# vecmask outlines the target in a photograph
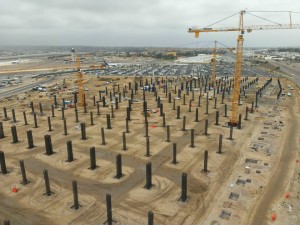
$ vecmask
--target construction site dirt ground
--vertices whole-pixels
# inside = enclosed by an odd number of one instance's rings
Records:
[[[114,224],[147,224],[149,211],[154,212],[154,224],[202,224],[221,225],[244,224],[300,224],[300,191],[299,124],[300,101],[299,90],[290,80],[281,79],[282,86],[287,89],[288,84],[294,87],[291,97],[282,96],[277,100],[278,89],[277,80],[273,79],[265,88],[258,100],[258,107],[250,108],[257,92],[270,78],[259,78],[258,82],[253,84],[242,95],[239,111],[242,115],[241,129],[234,127],[231,140],[228,124],[231,117],[231,93],[226,93],[222,104],[222,92],[215,94],[217,104],[215,105],[214,90],[209,91],[209,98],[199,90],[187,93],[182,91],[181,98],[174,101],[181,83],[186,83],[186,78],[169,78],[167,93],[157,84],[157,94],[160,98],[165,116],[165,127],[154,92],[145,91],[145,97],[150,113],[148,119],[148,133],[150,144],[150,156],[146,156],[146,127],[143,113],[143,92],[139,85],[137,93],[133,93],[132,109],[129,123],[129,133],[125,133],[126,141],[126,150],[124,150],[123,134],[126,130],[126,116],[128,104],[131,94],[128,83],[134,88],[134,77],[108,77],[109,82],[99,78],[86,76],[84,82],[87,106],[87,111],[82,107],[78,107],[78,122],[76,122],[74,108],[61,109],[63,100],[73,100],[73,96],[60,92],[56,94],[58,104],[53,118],[51,108],[54,103],[53,97],[32,92],[27,93],[25,99],[14,97],[0,102],[0,119],[2,123],[5,137],[0,140],[0,151],[4,152],[8,174],[0,174],[0,222],[9,219],[12,224],[103,224],[107,221],[106,208],[106,194],[110,193],[112,200],[112,215]],[[78,210],[71,208],[73,204],[72,181],[77,180],[80,206]],[[146,165],[148,161],[152,163],[152,187],[148,189],[144,188],[146,181]],[[183,172],[187,174],[187,202],[180,201]],[[114,101],[108,101],[105,108],[99,96],[99,89],[107,101],[113,93],[117,97],[122,96],[117,109]],[[46,155],[44,135],[51,135],[54,155]],[[122,177],[116,180],[116,158],[118,154],[122,154]],[[48,170],[52,195],[46,196],[43,171]],[[19,161],[24,160],[27,178],[31,182],[23,186]],[[90,170],[90,147],[95,147],[97,168]],[[67,143],[72,140],[74,161],[67,162]],[[28,150],[27,132],[32,129],[34,148]],[[67,88],[73,88],[75,79],[71,75],[65,80]],[[11,127],[16,126],[18,137],[18,143],[13,143]],[[204,171],[204,151],[208,150],[208,172]],[[37,119],[37,128],[35,128],[34,119],[29,103],[33,102]],[[176,143],[177,155],[177,163],[173,165],[173,143]],[[86,128],[86,140],[82,140],[81,125],[84,121]],[[93,95],[100,106],[99,116],[93,102]],[[68,135],[64,135],[63,113],[66,120]],[[101,127],[105,130],[105,145],[103,145],[101,137]],[[218,154],[220,134],[222,137],[222,154]],[[107,114],[111,117],[111,129],[107,129]],[[28,125],[24,125],[23,112],[26,112]],[[170,128],[170,141],[167,140],[167,124]],[[192,129],[194,129],[194,147],[191,142]],[[242,85],[255,80],[254,76],[249,78]],[[150,82],[151,77],[145,77],[142,83]],[[177,118],[177,106],[180,106],[180,119]],[[6,107],[8,118],[3,114],[3,107]],[[16,114],[16,121],[13,121],[12,108]],[[216,126],[216,114],[217,110],[220,117]],[[205,135],[205,123],[208,119],[208,129]],[[51,131],[49,131],[48,116],[51,121]],[[249,110],[248,117],[245,121],[247,106]],[[123,99],[123,89],[128,91]],[[170,103],[168,97],[168,92],[172,94]],[[206,104],[208,98],[208,113],[206,113]],[[198,107],[198,122],[195,121]],[[43,107],[43,112],[39,108],[39,102]],[[225,104],[228,109],[225,118]],[[91,122],[91,111],[93,119],[93,126]],[[16,186],[17,192],[11,190]],[[185,130],[183,124],[186,119]]]

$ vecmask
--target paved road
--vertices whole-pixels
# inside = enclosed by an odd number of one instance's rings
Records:
[[[299,69],[298,67],[294,67],[291,65],[286,65],[286,63],[284,62],[271,61],[270,63],[273,65],[278,66],[280,66],[280,70],[286,73],[288,75],[282,75],[284,76],[289,79],[290,79],[294,82],[299,86],[300,86],[300,76]]]
[[[16,86],[15,88],[7,90],[7,88],[3,87],[0,90],[0,99],[4,97],[8,97],[13,95],[20,94],[32,89],[32,88],[37,86],[40,85],[53,81],[55,78],[56,77],[52,77],[50,78],[36,82],[29,84],[20,86]]]

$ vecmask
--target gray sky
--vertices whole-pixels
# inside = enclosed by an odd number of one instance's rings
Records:
[[[280,10],[300,12],[300,2],[295,0],[245,0],[241,1],[233,0],[214,0],[189,0],[183,1],[167,0],[67,0],[1,0],[0,9],[0,45],[83,45],[106,46],[160,46],[173,47],[182,46],[193,47],[205,45],[205,41],[212,41],[216,40],[229,46],[235,46],[237,32],[221,32],[212,34],[204,33],[196,40],[192,34],[186,32],[190,26],[196,26],[204,27],[226,17],[245,9],[252,11],[276,11]],[[245,46],[269,47],[299,46],[300,30],[292,30],[255,31],[245,35]],[[269,19],[278,23],[285,24],[289,22],[289,13],[257,13],[251,13]],[[263,20],[256,20],[252,15],[245,15],[245,25],[260,24],[273,24]],[[238,23],[238,15],[214,26],[215,27],[232,26],[236,27]],[[293,15],[293,23],[300,23],[300,13]]]

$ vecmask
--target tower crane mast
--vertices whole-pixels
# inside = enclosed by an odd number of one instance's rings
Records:
[[[232,114],[231,119],[229,123],[232,126],[237,126],[238,122],[238,103],[240,92],[240,82],[242,75],[243,53],[243,44],[244,40],[243,35],[246,29],[248,33],[254,30],[259,30],[282,29],[300,29],[300,24],[292,24],[291,13],[290,14],[290,24],[261,25],[244,26],[244,15],[247,11],[243,10],[239,13],[239,27],[231,27],[211,28],[205,27],[207,28],[199,28],[195,27],[189,28],[188,33],[194,33],[196,38],[198,38],[200,33],[209,32],[221,32],[236,31],[240,32],[237,39],[236,55],[235,68],[234,83],[234,87],[232,99]]]

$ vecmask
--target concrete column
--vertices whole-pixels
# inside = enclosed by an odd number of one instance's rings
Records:
[[[182,131],[186,131],[186,116],[183,116],[183,126]]]
[[[204,157],[204,169],[203,170],[206,174],[208,172],[208,168],[207,170],[208,166],[208,152],[209,151],[205,150]]]
[[[123,146],[122,150],[126,151],[127,150],[126,143],[126,132],[122,132],[122,136]]]
[[[146,137],[146,156],[148,157],[152,156],[150,154],[150,141],[149,137]]]
[[[107,129],[112,129],[111,124],[110,116],[111,115],[107,114],[106,115]]]
[[[198,114],[198,108],[196,108],[195,117],[195,122],[199,122],[198,116],[199,112]]]
[[[144,188],[149,189],[151,189],[152,185],[152,165],[149,161],[146,165],[146,186],[145,184]]]
[[[154,225],[154,213],[151,211],[149,211],[148,214],[148,225]]]
[[[81,130],[81,138],[82,140],[86,140],[87,139],[86,134],[86,125],[83,121],[81,124],[80,122]]]
[[[63,123],[64,131],[64,135],[68,135],[67,128],[66,118],[65,120],[64,118]]]
[[[26,113],[24,110],[23,115],[24,121],[24,125],[28,125]]]
[[[36,113],[33,114],[34,118],[34,125],[35,123],[34,128],[38,128],[37,120]]]
[[[104,128],[102,126],[101,129],[101,133],[102,145],[106,145],[105,138]]]
[[[173,143],[173,158],[172,162],[173,164],[177,164],[177,144],[175,143]]]
[[[51,123],[51,119],[48,115],[47,119],[48,123],[48,131],[51,132],[52,130]]]
[[[187,175],[186,173],[182,173],[182,182],[181,191],[181,195],[180,199],[183,203],[184,202],[187,200]]]
[[[177,106],[177,118],[175,119],[180,119],[180,106]]]
[[[96,165],[96,158],[95,147],[91,147],[90,150],[90,168],[88,169],[95,170],[97,166]]]
[[[218,152],[218,154],[222,154],[222,140],[223,136],[221,133],[219,136],[219,146],[217,154]]]
[[[48,175],[48,171],[47,170],[43,170],[43,172],[45,184],[46,193],[43,195],[51,196],[52,193],[53,195],[53,193],[50,188],[50,184]]]
[[[112,209],[111,196],[110,194],[106,194],[106,200],[107,216],[107,225],[113,225],[112,213]]]
[[[74,160],[73,155],[72,141],[70,140],[68,141],[67,142],[67,155],[68,157],[67,162],[72,162]]]
[[[12,126],[11,129],[12,136],[13,142],[11,143],[18,143],[18,138],[16,126]]]
[[[5,137],[4,133],[3,124],[4,123],[0,122],[0,139],[3,139]]]
[[[116,174],[115,178],[118,179],[119,179],[123,176],[122,171],[122,161],[121,154],[118,154],[116,157]]]
[[[1,173],[3,174],[7,174],[8,172],[6,167],[5,156],[4,152],[2,151],[0,151],[0,159]]]
[[[205,133],[203,134],[208,135],[208,119],[206,119],[205,122]]]
[[[170,142],[170,127],[171,126],[167,125],[167,140],[165,141]]]
[[[32,132],[33,131],[29,130],[26,132],[27,134],[28,148],[30,149],[34,148],[34,146]]]
[[[90,125],[93,126],[94,124],[93,116],[93,112],[91,110],[90,115]]]
[[[219,111],[216,111],[216,120],[215,125],[219,125]]]
[[[73,201],[74,203],[72,207],[70,207],[75,209],[75,210],[79,209],[79,203],[78,196],[77,181],[73,180],[72,183],[73,197]]]
[[[27,178],[25,168],[24,161],[22,160],[19,161],[22,178],[22,180],[21,184],[25,185],[29,183],[28,179]]]
[[[195,147],[194,142],[194,129],[191,129],[191,143],[190,147],[194,148]]]
[[[15,111],[16,110],[12,109],[12,113],[13,123],[16,123],[17,122],[16,118]]]

